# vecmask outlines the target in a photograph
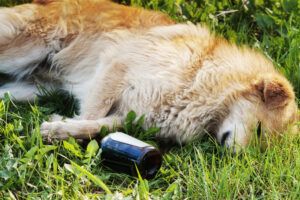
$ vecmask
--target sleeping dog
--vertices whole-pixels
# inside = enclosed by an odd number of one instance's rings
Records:
[[[271,61],[259,52],[245,46],[239,47],[212,33],[204,26],[189,24],[177,24],[166,15],[158,12],[116,4],[107,0],[36,0],[32,3],[8,8],[0,8],[0,72],[16,77],[16,81],[3,85],[0,89],[0,98],[8,91],[18,100],[33,100],[38,92],[37,85],[41,85],[46,88],[59,88],[71,92],[80,102],[80,115],[75,118],[63,120],[61,116],[55,116],[48,122],[44,122],[41,126],[42,135],[49,138],[67,139],[70,135],[75,138],[93,138],[104,124],[109,127],[121,124],[129,110],[133,110],[139,115],[145,114],[145,129],[154,124],[161,128],[157,136],[185,143],[210,133],[222,144],[228,147],[246,147],[259,123],[266,135],[279,135],[289,128],[288,133],[298,133],[295,123],[299,118],[293,88],[284,76],[276,71]]]

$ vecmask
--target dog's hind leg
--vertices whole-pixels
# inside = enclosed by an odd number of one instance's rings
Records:
[[[37,9],[37,5],[31,4],[28,4],[10,8],[0,8],[0,73],[3,73],[15,76],[18,80],[22,78],[28,74],[32,73],[37,66],[44,60],[48,57],[49,51],[42,37],[38,34],[34,34],[34,30],[36,32],[38,31],[36,15]]]
[[[44,138],[48,138],[49,140],[54,139],[62,139],[60,140],[66,139],[71,136],[77,139],[90,139],[95,137],[99,132],[102,126],[106,126],[110,129],[121,126],[122,120],[120,117],[116,116],[112,116],[110,117],[102,118],[95,120],[83,120],[67,119],[63,121],[46,122],[42,123],[40,130],[41,130],[41,133]]]
[[[14,99],[18,101],[33,101],[36,96],[36,95],[38,92],[38,90],[36,86],[32,84],[28,83],[20,82],[15,82],[11,83],[7,83],[0,87],[0,99],[3,99],[5,94],[6,93],[10,94],[13,98]]]
[[[16,13],[13,8],[0,8],[0,22],[1,20],[0,27],[0,44],[5,44],[11,41],[16,35],[20,34],[26,25],[26,23],[24,19],[23,20],[21,15]]]

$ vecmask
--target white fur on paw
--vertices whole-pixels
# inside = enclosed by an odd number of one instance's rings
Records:
[[[64,131],[63,124],[65,122],[59,121],[55,121],[57,122],[43,122],[40,128],[40,130],[42,137],[50,141],[52,140],[50,139],[65,139],[69,137],[69,135]]]
[[[49,120],[50,122],[63,121],[64,117],[60,115],[56,114],[54,114],[50,116]]]

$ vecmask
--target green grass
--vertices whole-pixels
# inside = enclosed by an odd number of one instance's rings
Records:
[[[6,97],[0,104],[0,199],[111,199],[121,195],[130,199],[280,199],[300,199],[300,137],[284,137],[278,141],[270,141],[261,149],[255,140],[252,145],[239,155],[233,155],[220,147],[211,138],[205,138],[183,147],[175,147],[165,155],[163,165],[156,178],[148,181],[113,172],[101,165],[100,152],[94,140],[87,145],[80,145],[71,139],[67,141],[50,144],[43,142],[39,132],[39,124],[55,111],[70,116],[75,112],[76,106],[72,97],[55,92],[42,97],[34,104],[16,104]],[[250,0],[246,6],[241,1],[209,0],[188,1],[154,0],[149,1],[137,0],[121,2],[166,12],[178,21],[202,22],[208,24],[213,30],[234,42],[241,44],[247,44],[259,49],[274,61],[277,67],[293,84],[298,97],[300,96],[300,3],[296,0],[270,0],[266,1],[258,0]],[[124,129],[143,140],[149,140],[154,143],[150,134],[132,123],[134,117],[131,113],[131,119],[124,125]],[[18,0],[0,0],[0,5],[13,5]]]

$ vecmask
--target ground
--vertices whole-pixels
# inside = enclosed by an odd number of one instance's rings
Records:
[[[48,144],[42,141],[39,131],[39,124],[55,111],[68,116],[73,115],[76,109],[76,102],[73,98],[58,91],[52,92],[44,91],[45,95],[33,104],[23,104],[12,102],[8,96],[0,102],[0,199],[105,199],[124,199],[198,199],[300,199],[300,137],[284,137],[280,140],[263,142],[260,146],[256,140],[245,150],[239,154],[232,154],[221,147],[208,137],[185,146],[172,148],[170,152],[164,155],[163,165],[156,178],[148,181],[113,172],[101,165],[100,153],[97,142],[93,140],[88,144],[78,144],[73,140]],[[205,23],[219,34],[234,42],[241,44],[246,44],[258,49],[274,61],[276,66],[293,84],[298,97],[300,96],[300,3],[296,0],[239,0],[235,1],[215,0],[211,1],[207,0],[188,1],[180,0],[128,0],[123,3],[164,11],[178,21],[190,21],[194,23]],[[128,119],[124,126],[124,131],[134,135],[155,145],[152,135],[156,128],[146,131],[141,129],[142,117],[138,124],[133,123],[135,116],[133,112],[128,114]],[[0,0],[0,5],[5,6],[26,1],[16,0]],[[106,130],[102,129],[102,135],[107,134]],[[5,78],[0,74],[0,79]]]

